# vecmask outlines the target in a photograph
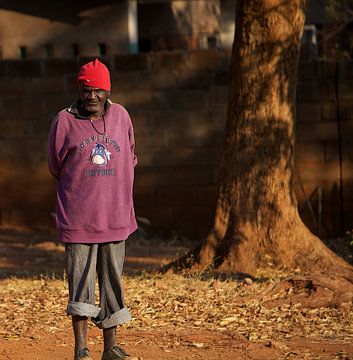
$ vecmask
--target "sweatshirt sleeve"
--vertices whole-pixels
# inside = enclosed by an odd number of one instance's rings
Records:
[[[62,166],[60,161],[59,158],[57,148],[57,132],[58,116],[56,116],[53,120],[49,134],[48,143],[48,167],[50,172],[55,178],[59,179]]]
[[[129,118],[129,128],[128,132],[130,147],[133,159],[133,165],[135,168],[138,162],[137,157],[135,153],[135,145],[134,132],[132,124],[130,117]]]

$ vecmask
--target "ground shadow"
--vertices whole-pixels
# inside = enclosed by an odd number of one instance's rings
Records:
[[[57,241],[56,236],[47,232],[41,232],[25,229],[4,228],[0,230],[0,279],[5,279],[11,277],[27,278],[28,277],[37,277],[66,278],[65,252],[63,244]],[[136,276],[143,273],[159,271],[161,265],[165,264],[187,251],[190,247],[189,243],[177,243],[172,239],[148,238],[145,233],[136,232],[127,241],[124,273],[130,276]]]

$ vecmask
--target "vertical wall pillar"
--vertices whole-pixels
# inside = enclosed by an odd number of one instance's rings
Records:
[[[129,41],[129,45],[130,53],[138,53],[138,1],[136,0],[128,0],[128,27]]]

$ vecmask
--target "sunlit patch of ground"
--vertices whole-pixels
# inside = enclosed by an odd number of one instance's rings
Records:
[[[180,244],[165,243],[159,246],[147,246],[153,244],[136,239],[131,242],[127,255],[126,272],[123,281],[126,303],[133,316],[133,321],[119,328],[119,342],[140,359],[348,359],[353,357],[353,320],[352,303],[321,307],[309,306],[312,293],[290,293],[290,289],[278,293],[266,292],[280,280],[290,278],[294,274],[272,270],[257,272],[252,279],[210,272],[202,275],[184,273],[180,274],[169,272],[163,275],[155,273],[160,264],[170,260],[177,252],[181,253],[188,248]],[[0,337],[0,360],[5,359],[72,359],[73,339],[70,318],[65,314],[68,292],[65,271],[63,246],[44,239],[28,242],[29,237],[15,235],[10,232],[0,242],[0,312],[1,316]],[[99,358],[102,345],[101,331],[90,325],[90,336],[89,345],[95,358]]]

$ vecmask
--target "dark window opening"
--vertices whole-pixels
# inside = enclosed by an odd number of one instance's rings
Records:
[[[27,58],[27,50],[26,46],[20,46],[19,49],[19,53],[20,59],[24,59]]]
[[[210,48],[216,48],[217,46],[217,38],[214,36],[208,36],[207,39],[207,47]]]
[[[138,47],[140,52],[150,52],[151,50],[151,40],[148,38],[139,38],[138,43]]]
[[[79,55],[79,45],[77,44],[72,44],[72,53],[74,57],[80,56]]]
[[[107,55],[107,48],[105,43],[100,43],[98,44],[99,48],[99,52],[100,56],[103,56]]]
[[[45,46],[45,51],[46,57],[51,58],[54,56],[54,52],[53,45],[49,44],[48,44],[46,45]]]

